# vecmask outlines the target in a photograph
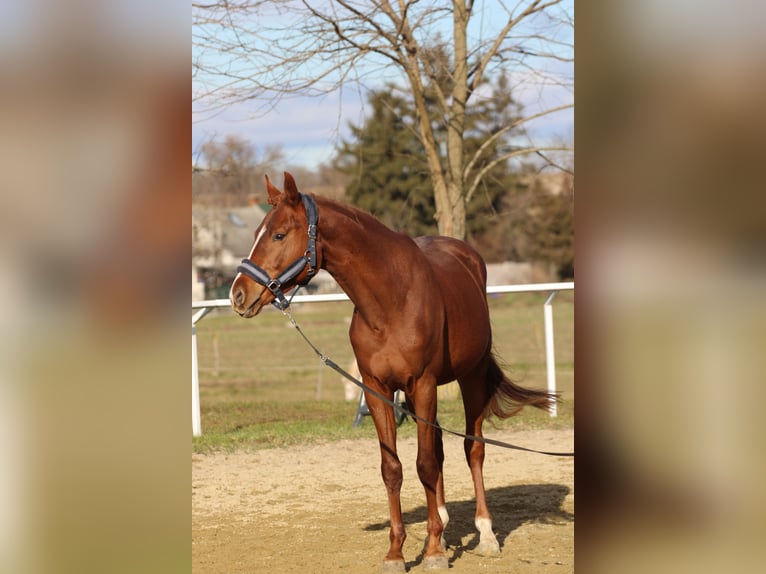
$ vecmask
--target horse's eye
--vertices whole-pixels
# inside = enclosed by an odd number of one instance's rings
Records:
[[[277,233],[273,235],[273,240],[276,241],[281,241],[285,238],[285,234],[283,233]]]

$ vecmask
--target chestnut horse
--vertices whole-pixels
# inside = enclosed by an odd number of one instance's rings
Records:
[[[466,434],[481,436],[483,419],[489,415],[506,418],[526,405],[547,409],[555,397],[545,392],[518,387],[503,374],[492,353],[491,329],[486,294],[486,268],[481,256],[464,242],[446,237],[420,237],[415,239],[391,230],[364,211],[324,198],[300,194],[290,173],[284,173],[284,193],[265,179],[271,208],[256,232],[252,250],[240,267],[229,294],[234,310],[245,319],[255,316],[270,302],[283,309],[287,304],[283,292],[308,281],[318,268],[327,269],[355,305],[349,336],[364,384],[392,400],[397,389],[404,392],[408,408],[422,419],[436,421],[438,385],[458,380],[464,404]],[[442,470],[444,456],[441,430],[417,421],[417,471],[425,491],[428,513],[424,567],[448,568],[443,531],[449,519],[446,509]],[[406,536],[400,502],[403,467],[397,455],[394,410],[373,393],[365,397],[377,431],[380,447],[382,476],[388,495],[390,518],[390,546],[383,564],[383,571],[405,571],[402,547]],[[474,484],[476,503],[475,525],[480,534],[479,553],[492,556],[500,553],[487,504],[483,479],[484,443],[467,438],[463,446]]]

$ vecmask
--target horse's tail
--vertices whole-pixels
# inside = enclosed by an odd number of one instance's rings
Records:
[[[490,356],[486,380],[486,388],[489,399],[484,411],[485,417],[493,416],[503,419],[507,418],[517,413],[525,406],[531,406],[544,410],[548,410],[560,399],[557,394],[535,389],[528,389],[514,383],[502,370],[494,356]]]

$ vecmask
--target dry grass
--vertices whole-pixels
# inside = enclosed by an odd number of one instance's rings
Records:
[[[280,313],[271,309],[251,320],[243,320],[225,309],[208,316],[197,325],[203,436],[193,439],[194,451],[254,449],[311,441],[373,436],[374,431],[369,418],[357,429],[351,428],[357,404],[343,401],[343,387],[340,376],[324,366]],[[490,302],[496,352],[507,362],[509,375],[525,386],[544,388],[546,384],[542,294],[507,294],[491,297]],[[574,323],[573,292],[558,293],[553,308],[557,374],[557,386],[564,400],[556,420],[544,413],[530,411],[498,424],[499,428],[532,428],[569,426],[573,425]],[[351,302],[296,305],[295,318],[315,344],[341,366],[347,366],[354,360],[347,334],[352,308]],[[443,400],[440,404],[440,420],[445,427],[462,430],[462,409],[458,400]],[[415,425],[406,422],[401,428],[402,437],[413,431]],[[485,425],[486,434],[491,434],[492,425]]]

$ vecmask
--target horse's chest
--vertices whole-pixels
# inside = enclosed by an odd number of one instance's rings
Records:
[[[358,364],[361,370],[369,373],[380,380],[394,379],[403,382],[420,376],[434,358],[434,351],[429,337],[425,337],[414,328],[400,328],[396,329],[384,328],[374,329],[359,321],[354,321],[350,333],[350,338]]]

